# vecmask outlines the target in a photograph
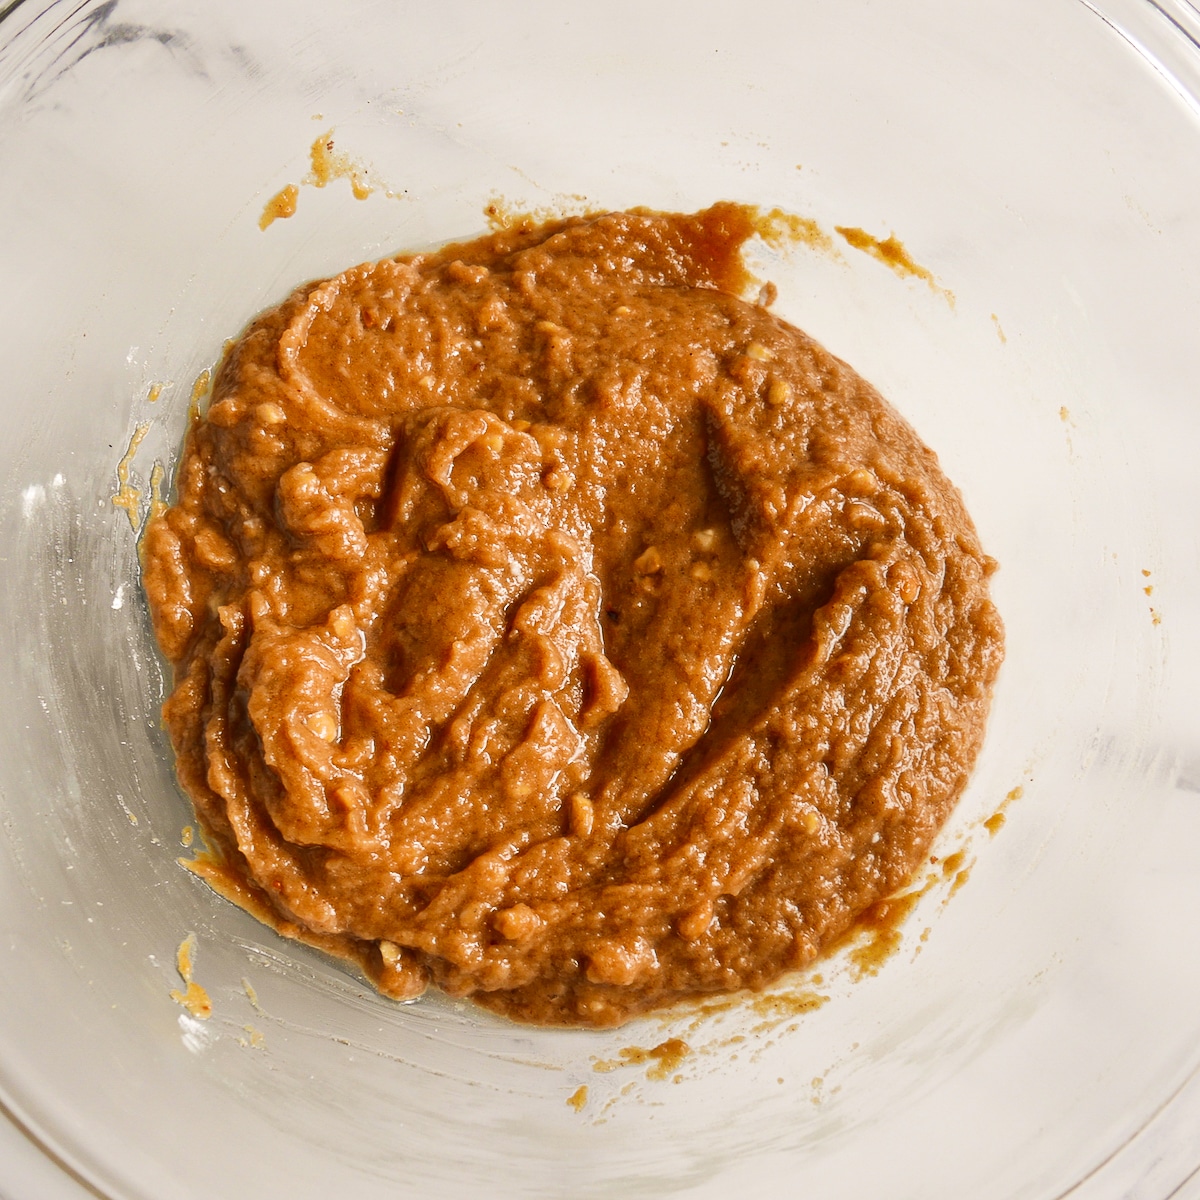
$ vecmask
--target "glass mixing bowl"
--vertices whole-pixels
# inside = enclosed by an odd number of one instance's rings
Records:
[[[823,1200],[1195,1196],[1200,1159],[1200,474],[1193,465],[1200,432],[1200,14],[1185,0],[802,0],[790,3],[427,4],[372,0],[19,0],[0,8],[0,625],[0,1098],[7,1113],[0,1191],[156,1200],[221,1197],[578,1196],[810,1194]],[[345,968],[265,930],[177,864],[189,818],[158,716],[165,683],[139,587],[134,517],[145,515],[155,463],[172,468],[196,380],[249,318],[299,282],[369,258],[481,232],[487,204],[555,212],[640,205],[688,211],[727,197],[899,239],[936,282],[897,272],[833,234],[834,249],[757,250],[759,272],[779,285],[778,309],[875,382],[939,453],[995,558],[1009,646],[983,759],[935,853],[961,855],[901,926],[899,949],[866,976],[846,954],[750,1003],[643,1020],[609,1033],[520,1029],[433,994],[405,1007],[381,999]],[[190,933],[214,1015],[201,1021],[174,1002],[177,945]],[[310,175],[310,144],[321,137],[364,183]],[[259,227],[270,199],[297,184],[296,215]],[[673,1070],[646,1053],[674,1037],[690,1048]]]

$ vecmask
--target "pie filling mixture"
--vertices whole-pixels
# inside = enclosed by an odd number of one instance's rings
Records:
[[[634,211],[513,227],[429,254],[385,259],[303,287],[257,319],[224,356],[207,411],[192,421],[178,473],[176,503],[152,521],[143,540],[144,578],[159,643],[175,674],[165,713],[181,779],[219,859],[223,888],[286,934],[351,959],[388,997],[414,998],[430,983],[523,1022],[605,1027],[688,996],[760,987],[812,961],[871,905],[908,881],[963,788],[980,745],[1004,633],[986,586],[992,570],[959,494],[915,433],[860,376],[760,303],[745,302],[741,246],[756,231],[757,210],[725,203],[691,216]]]

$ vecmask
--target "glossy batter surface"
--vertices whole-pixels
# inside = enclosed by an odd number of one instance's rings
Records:
[[[161,647],[176,669],[166,713],[182,782],[243,898],[285,931],[356,959],[385,994],[410,998],[431,982],[523,1021],[605,1026],[690,994],[760,986],[807,962],[913,872],[965,783],[980,743],[1003,633],[985,585],[991,569],[958,494],[921,441],[865,381],[799,331],[738,296],[740,246],[755,228],[753,211],[722,204],[693,217],[633,212],[511,229],[429,255],[385,260],[300,289],[250,327],[222,363],[209,410],[191,426],[178,476],[178,501],[147,530],[144,578]]]

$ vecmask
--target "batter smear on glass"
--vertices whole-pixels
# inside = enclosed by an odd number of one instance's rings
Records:
[[[209,409],[191,424],[178,473],[176,503],[148,527],[143,571],[159,642],[176,675],[165,711],[182,781],[222,863],[225,887],[282,931],[353,959],[387,996],[413,998],[430,983],[524,1022],[607,1026],[687,996],[761,986],[813,960],[870,905],[908,880],[964,786],[980,745],[1004,635],[986,587],[992,568],[957,491],[911,428],[850,368],[759,304],[745,302],[740,250],[759,220],[756,210],[725,203],[691,216],[634,211],[512,227],[435,253],[386,259],[301,288],[251,325],[222,361]]]

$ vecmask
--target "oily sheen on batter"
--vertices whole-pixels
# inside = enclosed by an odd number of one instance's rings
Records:
[[[986,588],[991,568],[959,496],[929,449],[865,381],[798,330],[734,293],[746,283],[739,250],[755,228],[755,211],[726,203],[690,216],[632,212],[513,227],[433,254],[387,259],[302,288],[256,320],[224,358],[207,413],[193,420],[177,477],[177,502],[147,529],[143,571],[159,642],[176,673],[165,713],[185,786],[220,858],[225,887],[284,931],[356,960],[386,995],[412,998],[430,982],[522,1021],[605,1026],[689,995],[761,986],[812,960],[868,906],[908,880],[963,787],[980,744],[1003,633]]]

